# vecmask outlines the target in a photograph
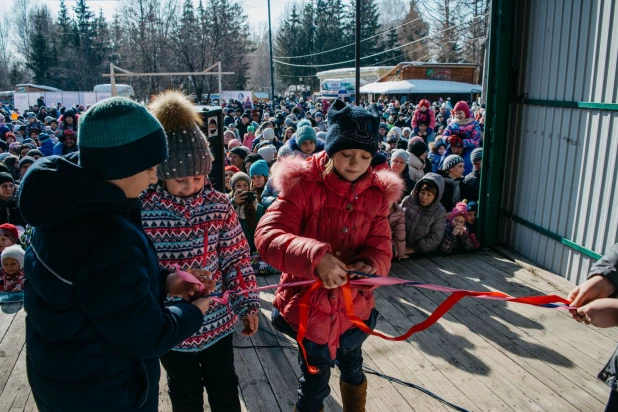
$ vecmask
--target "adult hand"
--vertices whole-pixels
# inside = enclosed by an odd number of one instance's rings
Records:
[[[243,331],[241,333],[245,336],[251,336],[255,334],[257,332],[259,323],[259,318],[257,314],[252,314],[248,315],[244,318],[242,320],[244,327]]]
[[[363,273],[372,274],[372,275],[377,273],[377,269],[363,262],[360,261],[350,265],[347,265],[347,269],[350,271],[362,272]],[[363,278],[364,276],[356,274],[350,274],[350,278],[353,279],[359,278]]]
[[[409,254],[407,255],[415,253],[415,250],[411,247],[406,247],[406,254]]]
[[[398,260],[407,259],[409,258],[409,255],[405,254],[406,255],[400,256],[399,255]]]
[[[245,201],[247,194],[247,192],[243,191],[239,190],[236,190],[234,194],[234,199],[233,199],[235,204],[243,204]]]
[[[573,318],[579,322],[583,322],[586,324],[591,324],[596,327],[605,328],[618,326],[618,299],[606,298],[602,298],[593,301],[573,311]]]
[[[582,306],[597,299],[601,299],[606,298],[613,294],[616,290],[615,286],[610,280],[603,276],[598,275],[590,278],[580,285],[575,288],[569,293],[568,298],[571,302],[571,306],[576,307]]]
[[[322,281],[324,288],[331,289],[339,287],[347,282],[347,266],[341,261],[327,252],[318,264],[316,268],[318,275]]]

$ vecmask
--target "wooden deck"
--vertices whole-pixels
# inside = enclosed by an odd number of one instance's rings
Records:
[[[431,329],[413,336],[406,342],[390,342],[372,337],[364,344],[364,357],[366,365],[385,374],[420,385],[458,405],[472,411],[602,411],[610,389],[595,378],[618,343],[618,330],[604,330],[575,323],[566,312],[517,304],[465,298]],[[525,268],[492,251],[471,255],[427,259],[394,264],[391,276],[474,290],[499,290],[515,296],[549,293],[556,293],[566,296],[572,285],[564,279],[529,266]],[[236,365],[244,409],[248,411],[291,411],[295,402],[298,368],[296,350],[278,348],[236,349]],[[0,411],[37,411],[25,377],[24,312],[19,304],[3,305],[0,315]],[[443,301],[445,294],[406,287],[387,287],[376,291],[377,308],[381,314],[376,329],[389,334],[399,334],[421,321]],[[370,375],[367,411],[446,411],[450,409],[421,392]],[[261,330],[253,339],[238,337],[235,344],[265,346],[287,344]],[[326,401],[326,411],[342,411],[337,372],[333,370],[330,396]],[[273,293],[263,293],[261,325],[272,331],[269,320]],[[160,411],[171,411],[163,376],[161,383]],[[261,284],[277,283],[277,276],[258,279]]]

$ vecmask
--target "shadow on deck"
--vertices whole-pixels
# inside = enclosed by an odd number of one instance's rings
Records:
[[[602,411],[610,389],[596,379],[596,375],[613,351],[618,340],[618,330],[595,328],[576,323],[563,311],[489,300],[465,298],[435,325],[403,342],[390,342],[371,336],[363,346],[366,365],[385,374],[420,385],[465,409],[477,411]],[[391,276],[428,283],[478,291],[500,291],[516,296],[556,293],[565,297],[573,286],[564,279],[542,271],[528,270],[492,250],[475,254],[397,262],[393,264]],[[261,326],[280,337],[261,331],[250,339],[235,335],[235,345],[247,347],[236,349],[236,365],[244,411],[291,411],[296,398],[297,377],[299,370],[295,345],[273,329],[269,322],[273,291],[262,292]],[[37,411],[25,377],[24,312],[19,304],[3,305],[0,317],[0,411]],[[383,287],[376,291],[376,305],[380,314],[376,329],[389,335],[402,334],[411,326],[424,320],[445,298],[445,294],[406,286]],[[367,411],[445,411],[452,410],[421,392],[369,375],[369,393]],[[325,411],[341,411],[338,370],[332,370],[331,393],[325,404]],[[163,376],[161,382],[160,411],[171,411]],[[278,282],[278,276],[259,277],[260,286]]]

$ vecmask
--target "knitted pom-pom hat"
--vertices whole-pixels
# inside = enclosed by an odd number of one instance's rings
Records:
[[[80,150],[80,166],[106,180],[114,180],[126,178],[140,173],[165,161],[168,157],[167,140],[163,129],[157,119],[147,111],[145,107],[128,99],[120,97],[114,97],[100,101],[93,105],[90,109],[80,116],[77,142]],[[68,136],[65,130],[64,137]]]
[[[464,202],[458,202],[452,211],[449,217],[451,225],[453,224],[453,221],[456,217],[461,216],[467,221],[467,204]]]
[[[201,116],[195,109],[189,98],[179,91],[169,90],[156,95],[149,107],[150,112],[160,121],[166,133],[169,149],[169,159],[161,164],[157,171],[159,179],[174,179],[192,176],[206,176],[211,172],[212,156],[208,142],[200,128],[204,124]]]

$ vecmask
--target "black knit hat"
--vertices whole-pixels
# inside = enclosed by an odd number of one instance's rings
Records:
[[[19,168],[21,169],[24,165],[31,164],[35,163],[36,161],[37,160],[32,157],[28,156],[24,156],[19,162]]]
[[[14,184],[15,182],[11,174],[10,174],[6,172],[2,172],[1,174],[0,172],[0,185],[4,183],[10,182]]]
[[[409,151],[417,157],[419,157],[423,155],[423,154],[427,152],[427,146],[423,141],[417,140],[415,141],[409,145]]]
[[[327,134],[325,144],[325,149],[329,156],[333,155],[337,152],[343,150],[359,149],[368,151],[373,157],[379,148],[378,137],[379,119],[377,109],[375,105],[370,105],[369,110],[356,106],[348,106],[340,100],[336,100],[329,110],[328,115],[329,128]]]
[[[254,153],[249,155],[244,159],[246,163],[253,163],[260,160],[264,160],[263,157],[258,154],[257,154]]]
[[[239,156],[244,160],[248,155],[247,151],[241,147],[239,146],[237,146],[230,150],[230,154],[235,154]]]

